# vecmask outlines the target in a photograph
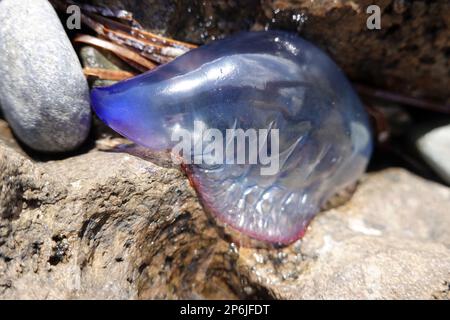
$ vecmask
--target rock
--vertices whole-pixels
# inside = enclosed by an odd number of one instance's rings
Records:
[[[93,47],[88,46],[84,46],[80,51],[80,55],[83,67],[107,69],[110,70],[121,70],[117,66],[110,61],[101,53],[97,49]],[[91,86],[95,87],[100,86],[106,86],[111,85],[117,82],[117,81],[97,79],[93,80],[95,81],[90,82]]]
[[[78,147],[87,137],[90,127],[90,119],[89,90],[76,54],[52,6],[45,0],[25,0],[20,2],[12,0],[1,0],[0,5],[0,77],[0,101],[5,117],[18,137],[27,145],[35,150],[49,152],[58,152],[72,150]]]
[[[80,51],[80,55],[83,67],[96,68],[111,70],[121,70],[130,71],[129,67],[128,67],[119,59],[111,54],[107,52],[103,52],[100,50],[90,46],[84,46]],[[118,81],[108,80],[96,79],[90,83],[95,87],[112,85]]]
[[[254,280],[269,286],[276,297],[287,299],[429,299],[435,297],[435,293],[446,288],[446,282],[450,274],[450,239],[447,229],[450,223],[448,212],[450,201],[450,189],[417,177],[401,169],[390,169],[368,176],[359,186],[352,200],[344,206],[329,211],[314,219],[304,239],[295,246],[279,251],[278,256],[281,260],[267,261],[267,252],[256,254],[252,251],[240,251],[246,268],[257,268],[251,274]]]
[[[450,3],[446,1],[429,2],[417,0],[406,1],[400,0],[377,1],[381,11],[381,30],[368,30],[366,22],[369,16],[366,12],[367,7],[374,4],[373,0],[352,1],[348,0],[325,1],[285,0],[216,1],[146,0],[139,1],[125,0],[84,0],[90,3],[106,5],[134,12],[137,19],[146,27],[156,32],[161,32],[178,39],[200,43],[218,38],[243,30],[258,30],[266,28],[290,30],[298,33],[327,51],[353,80],[359,81],[392,91],[419,97],[424,97],[450,103],[450,92],[448,88],[450,77],[448,70],[450,26],[447,19],[450,15]]]
[[[415,139],[415,145],[418,150],[424,159],[446,183],[450,184],[450,124],[443,126],[439,126],[420,134],[418,138]]]
[[[89,46],[84,46],[80,51],[81,60],[84,67],[97,68],[112,70],[121,70],[114,62],[109,59],[99,50],[93,47]]]
[[[285,248],[261,248],[241,247],[228,241],[226,235],[203,211],[186,177],[162,155],[153,156],[158,165],[125,153],[94,151],[64,160],[38,163],[28,160],[0,142],[0,298],[98,299],[207,298],[274,298],[285,299],[314,298],[365,299],[369,298],[416,299],[447,298],[450,278],[450,217],[448,210],[450,202],[450,188],[417,177],[401,169],[394,169],[368,174],[358,187],[352,199],[345,205],[322,213],[314,219],[303,239]]]

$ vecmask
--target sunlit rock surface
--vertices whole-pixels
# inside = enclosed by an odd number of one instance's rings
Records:
[[[81,299],[221,298],[340,299],[372,298],[387,299],[416,299],[449,298],[450,243],[449,188],[420,178],[404,170],[392,169],[369,175],[362,181],[351,200],[345,205],[318,215],[310,225],[304,239],[281,249],[265,249],[245,248],[222,238],[220,230],[207,218],[187,180],[181,172],[160,160],[158,165],[124,153],[94,151],[68,159],[43,163],[32,162],[0,143],[0,299]]]

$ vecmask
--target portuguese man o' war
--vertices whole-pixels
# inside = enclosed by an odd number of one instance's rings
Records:
[[[288,244],[300,238],[304,233],[309,222],[325,202],[342,189],[354,184],[365,170],[372,151],[372,140],[368,117],[358,97],[342,72],[326,54],[312,44],[293,34],[280,31],[243,33],[199,47],[156,69],[109,87],[92,90],[92,105],[98,116],[113,129],[138,144],[156,151],[172,150],[180,144],[173,136],[184,137],[184,133],[190,133],[190,153],[183,149],[186,170],[205,209],[224,223],[252,238],[273,243]],[[250,161],[252,150],[257,152],[257,159],[263,159],[262,155],[278,164],[277,171],[267,174],[262,171],[271,164]],[[197,148],[199,144],[218,142],[223,145],[223,152],[213,148]],[[216,135],[206,137],[201,133],[211,128]],[[244,134],[245,145],[238,143],[237,133]],[[205,160],[209,157],[219,159],[222,155],[223,162]],[[201,162],[194,160],[203,155],[205,161]]]

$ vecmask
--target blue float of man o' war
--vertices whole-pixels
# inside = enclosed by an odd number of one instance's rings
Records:
[[[342,189],[354,184],[365,170],[372,151],[372,138],[367,114],[351,85],[337,65],[321,50],[294,34],[278,31],[243,33],[205,45],[149,72],[106,88],[97,88],[92,91],[92,105],[98,116],[113,129],[138,144],[156,151],[171,150],[180,146],[181,133],[190,133],[191,158],[202,156],[207,159],[217,152],[208,147],[198,148],[199,144],[207,144],[215,140],[198,134],[198,127],[222,134],[222,163],[185,161],[188,174],[195,187],[204,208],[220,220],[250,237],[269,242],[285,244],[295,241],[303,235],[309,222],[325,202]],[[229,138],[230,133],[243,134],[246,142],[244,146]],[[250,161],[252,151],[256,151],[258,159],[264,154],[272,162]],[[279,164],[276,171],[263,173],[273,163]],[[242,158],[244,152],[247,162],[233,161]]]

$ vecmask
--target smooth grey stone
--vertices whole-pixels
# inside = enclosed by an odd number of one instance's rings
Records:
[[[46,152],[57,152],[74,150],[85,140],[89,132],[91,121],[91,115],[89,99],[89,89],[77,56],[54,9],[47,0],[1,0],[0,6],[0,103],[5,117],[20,140],[33,149]]]
[[[440,126],[426,132],[416,139],[415,142],[416,147],[423,158],[428,164],[446,183],[450,184],[450,122],[448,125]]]

